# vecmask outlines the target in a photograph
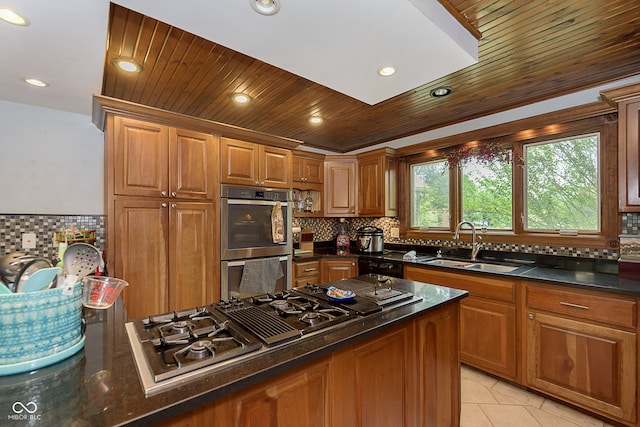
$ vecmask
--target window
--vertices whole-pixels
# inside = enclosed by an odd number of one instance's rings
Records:
[[[567,139],[524,145],[525,172],[524,229],[534,231],[564,230],[594,232],[600,231],[599,164],[599,134],[590,134]]]
[[[434,161],[411,165],[411,201],[412,199],[411,227],[420,228],[449,228],[450,220],[449,193],[449,176],[447,167],[445,161]]]
[[[486,229],[512,229],[512,164],[504,161],[488,161],[480,162],[474,159],[468,159],[464,164],[462,170],[462,219],[472,222],[477,228]]]

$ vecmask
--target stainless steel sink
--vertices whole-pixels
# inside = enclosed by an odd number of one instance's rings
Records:
[[[495,264],[477,263],[467,267],[471,269],[476,269],[485,271],[500,272],[511,272],[521,267],[518,266],[512,266]]]
[[[468,268],[472,266],[477,265],[477,263],[471,262],[453,260],[443,259],[435,259],[435,260],[427,262],[427,264],[434,265],[463,268]]]
[[[519,266],[505,265],[484,263],[480,262],[464,261],[445,259],[435,259],[426,263],[432,265],[460,268],[496,272],[503,272],[501,273],[511,272],[521,267]]]

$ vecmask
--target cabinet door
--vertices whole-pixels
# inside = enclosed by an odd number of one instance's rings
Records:
[[[304,159],[303,167],[305,182],[312,183],[322,184],[324,176],[324,162],[318,160],[312,159]]]
[[[231,399],[225,399],[222,404],[217,406],[214,420],[203,420],[203,425],[227,426],[232,427],[296,427],[300,426],[315,427],[324,427],[330,425],[329,419],[330,415],[329,397],[330,389],[330,366],[327,360],[301,368],[274,380],[265,382],[246,391],[233,394]]]
[[[166,196],[169,190],[168,173],[168,127],[151,123],[115,116],[114,121],[114,134],[109,139],[108,143],[114,148],[107,151],[113,154],[114,191],[115,195],[127,195],[157,197]]]
[[[217,148],[212,135],[180,129],[170,128],[169,155],[170,196],[182,199],[212,200],[214,196],[214,187],[216,183],[215,175],[218,169]]]
[[[259,183],[259,145],[239,140],[225,138],[221,138],[221,182],[228,184],[235,184],[255,186]]]
[[[461,357],[463,361],[479,368],[514,378],[516,377],[516,310],[515,305],[498,302],[494,302],[481,298],[470,296],[461,302],[460,312],[461,326]]]
[[[358,270],[357,259],[353,258],[341,259],[330,259],[326,258],[321,261],[322,275],[321,273],[322,282],[329,282],[354,277],[358,275]]]
[[[346,161],[344,162],[325,162],[325,216],[332,216],[351,217],[356,216],[356,191],[357,187],[356,178],[356,165],[355,161]]]
[[[527,381],[529,386],[548,393],[595,412],[633,422],[636,420],[635,398],[636,394],[636,334],[620,330],[533,311],[527,313]]]
[[[132,199],[116,199],[114,203],[114,235],[109,237],[114,240],[115,258],[112,274],[129,282],[130,286],[123,291],[123,300],[127,308],[128,313],[131,318],[139,318],[168,311],[168,266],[166,262],[168,256],[169,234],[168,205],[160,201]]]
[[[414,386],[416,377],[413,347],[413,328],[409,326],[386,333],[333,355],[333,367],[334,383],[341,385],[332,389],[334,406],[332,412],[334,426],[415,426],[411,418],[415,409],[415,401]]]
[[[291,173],[291,154],[290,150],[276,147],[266,146],[260,146],[260,176],[259,185],[263,186],[281,188],[290,188],[292,184]]]
[[[216,241],[214,234],[214,203],[178,202],[169,206],[170,220],[169,293],[169,310],[178,310],[207,304],[213,302],[213,287],[216,283],[214,275],[214,245]]]
[[[359,160],[358,165],[358,211],[360,216],[384,216],[384,158],[380,157],[375,159]]]
[[[640,211],[640,183],[639,179],[640,167],[640,102],[623,102],[619,104],[619,207],[620,211],[631,211],[635,212]]]

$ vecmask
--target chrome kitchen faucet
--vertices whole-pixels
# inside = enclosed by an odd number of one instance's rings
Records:
[[[482,237],[477,235],[475,225],[469,221],[461,221],[457,226],[453,237],[455,241],[459,240],[459,236],[460,230],[465,224],[470,226],[472,231],[472,244],[471,261],[475,261],[478,253],[482,246]]]

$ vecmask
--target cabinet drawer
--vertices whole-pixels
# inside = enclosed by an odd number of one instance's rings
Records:
[[[527,307],[540,309],[562,314],[575,316],[584,319],[619,325],[623,327],[636,328],[636,302],[633,300],[565,289],[561,289],[557,287],[547,287],[532,285],[528,285],[526,292]]]
[[[318,260],[302,262],[299,261],[295,262],[295,274],[294,272],[295,278],[308,277],[320,274],[320,263]]]

